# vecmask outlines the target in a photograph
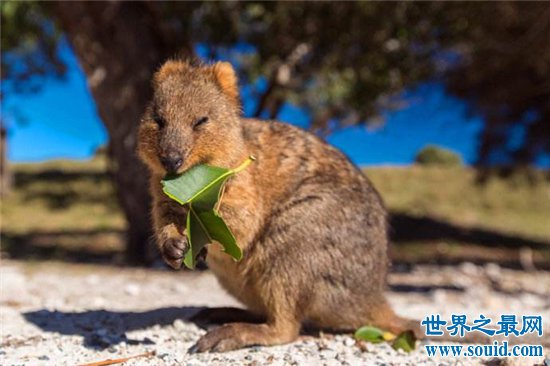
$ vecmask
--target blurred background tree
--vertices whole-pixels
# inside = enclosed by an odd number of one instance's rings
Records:
[[[449,149],[447,149],[434,145],[428,145],[420,150],[417,154],[415,158],[415,162],[422,165],[438,165],[452,167],[461,166],[463,162],[459,154]]]
[[[257,101],[255,116],[276,117],[283,103],[289,101],[308,110],[311,129],[324,133],[340,126],[352,124],[380,123],[380,111],[403,104],[398,92],[421,81],[438,78],[445,81],[450,91],[470,101],[473,113],[479,113],[487,119],[480,146],[479,165],[492,162],[496,152],[508,154],[510,161],[528,163],[541,153],[550,151],[548,116],[550,112],[550,87],[547,82],[550,65],[550,50],[546,45],[550,28],[550,7],[543,3],[380,3],[194,2],[56,2],[2,2],[2,80],[15,80],[16,88],[37,85],[40,75],[63,75],[64,70],[56,51],[62,35],[67,37],[85,73],[100,116],[109,134],[108,154],[112,161],[111,169],[121,206],[128,222],[127,258],[130,262],[142,263],[152,259],[146,243],[150,233],[145,171],[135,156],[136,130],[144,107],[150,97],[150,80],[153,73],[167,57],[193,57],[199,45],[207,58],[230,57],[238,69],[243,85],[249,85]]]
[[[449,15],[460,29],[456,34],[452,34],[453,28],[449,31],[452,42],[460,52],[461,62],[448,73],[447,83],[453,93],[468,100],[476,112],[484,116],[486,123],[480,147],[479,163],[503,162],[507,160],[524,165],[533,162],[537,155],[550,151],[550,51],[549,43],[550,25],[550,5],[540,2],[532,3],[500,2],[478,4],[468,3],[456,4]]]

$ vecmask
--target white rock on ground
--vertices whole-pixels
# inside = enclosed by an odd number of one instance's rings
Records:
[[[132,359],[123,365],[181,365],[188,366],[211,365],[328,365],[476,365],[488,360],[479,358],[428,358],[422,343],[411,355],[395,351],[387,344],[358,344],[348,335],[316,337],[304,336],[292,344],[273,347],[257,347],[221,354],[188,354],[187,350],[205,331],[186,320],[203,306],[240,306],[223,291],[210,272],[181,272],[53,263],[32,264],[3,260],[0,269],[1,288],[0,305],[1,334],[0,365],[72,365],[125,357],[151,351],[156,353],[153,357]],[[420,319],[436,312],[448,319],[451,313],[464,313],[476,318],[480,313],[496,318],[505,313],[542,315],[546,321],[544,334],[550,334],[550,272],[527,273],[488,266],[481,267],[468,264],[457,267],[418,266],[413,272],[391,273],[389,281],[394,290],[389,292],[390,301],[398,312],[408,317]],[[507,359],[500,364],[513,365],[543,364],[544,358],[531,359]]]

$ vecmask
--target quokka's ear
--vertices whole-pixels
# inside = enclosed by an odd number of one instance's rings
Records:
[[[154,75],[153,80],[154,85],[155,85],[161,82],[172,75],[185,72],[191,69],[191,66],[189,62],[184,60],[179,60],[176,59],[172,60],[167,60]]]
[[[237,105],[239,104],[239,100],[238,79],[235,71],[232,66],[229,62],[218,62],[209,68],[213,76],[215,81],[218,85],[224,94],[229,97],[229,99]]]

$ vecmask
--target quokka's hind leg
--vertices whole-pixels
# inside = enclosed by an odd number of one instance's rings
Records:
[[[189,352],[203,352],[207,351],[222,352],[233,350],[254,345],[270,346],[292,342],[299,336],[301,325],[300,311],[293,296],[289,296],[291,290],[286,287],[286,279],[280,282],[274,281],[269,277],[264,278],[268,283],[257,287],[263,291],[260,295],[268,320],[260,324],[256,324],[241,322],[226,324],[211,330],[206,334],[191,348]],[[278,273],[271,274],[276,277]]]
[[[300,324],[297,320],[283,319],[278,319],[261,324],[239,323],[230,323],[214,329],[210,331],[205,335],[189,350],[191,353],[211,351],[216,352],[225,352],[249,346],[256,345],[268,346],[288,343],[293,341],[298,337],[300,329]]]
[[[205,308],[200,311],[189,320],[199,325],[221,324],[237,322],[256,323],[261,323],[266,321],[266,317],[249,311],[244,309],[232,307],[218,307],[214,308]]]

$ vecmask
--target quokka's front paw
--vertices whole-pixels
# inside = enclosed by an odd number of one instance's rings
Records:
[[[184,256],[189,249],[189,244],[187,238],[172,227],[168,226],[158,233],[157,239],[159,246],[159,248],[165,262],[175,269],[179,269],[182,265]]]
[[[175,269],[179,269],[182,265],[184,257],[189,248],[187,238],[183,237],[179,237],[175,238],[170,238],[166,239],[162,245],[162,255],[167,264],[168,264]]]

